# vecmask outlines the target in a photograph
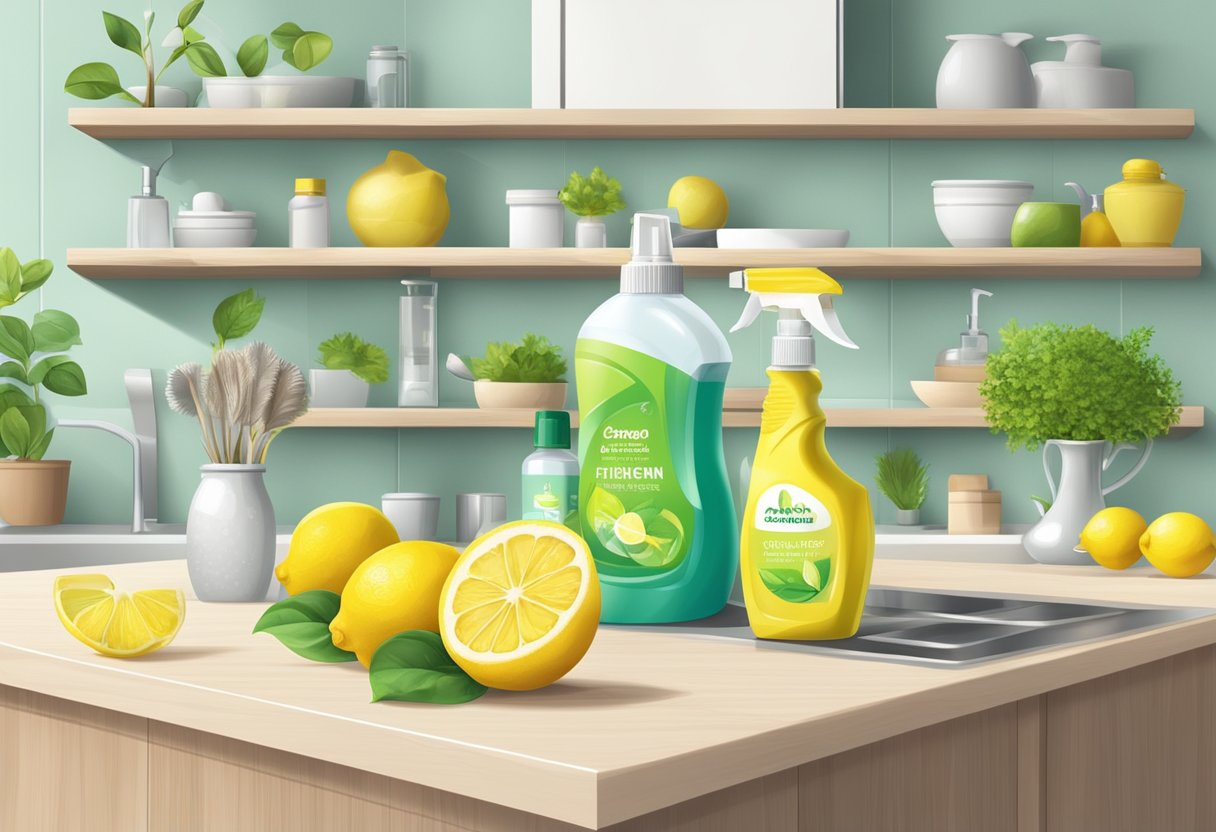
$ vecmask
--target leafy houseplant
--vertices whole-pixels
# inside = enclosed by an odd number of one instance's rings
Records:
[[[319,344],[319,360],[325,369],[309,371],[312,403],[314,407],[366,407],[370,384],[381,384],[389,379],[389,357],[381,347],[367,342],[350,332],[335,335]]]
[[[41,310],[34,315],[32,326],[16,316],[0,315],[0,454],[9,458],[0,462],[0,516],[12,525],[47,525],[60,523],[64,516],[70,461],[44,459],[54,434],[42,395],[43,389],[64,396],[82,396],[88,391],[82,367],[66,355],[71,347],[81,344],[79,325],[73,317],[59,310]],[[46,282],[54,269],[49,260],[39,259],[22,264],[10,248],[0,248],[0,308],[11,306]]]
[[[315,31],[306,31],[293,22],[285,22],[270,33],[269,38],[263,34],[255,34],[246,39],[237,51],[236,60],[243,75],[250,78],[260,76],[268,61],[270,44],[281,50],[283,61],[297,70],[307,71],[321,64],[332,53],[333,43],[331,36]],[[209,49],[198,53],[199,60],[190,59],[191,70],[203,78],[228,76],[227,69],[217,53]]]
[[[564,378],[567,368],[567,363],[559,346],[550,343],[546,337],[528,332],[520,342],[489,342],[484,357],[473,358],[468,362],[475,379],[474,389],[478,405],[484,408],[512,408],[561,409],[565,402],[567,385]]]
[[[558,198],[567,209],[580,218],[576,228],[576,247],[606,247],[606,230],[602,218],[625,208],[626,204],[621,195],[621,183],[616,179],[610,177],[597,165],[587,177],[576,171],[572,172],[565,186],[558,192]]]
[[[928,490],[928,468],[913,449],[900,448],[876,456],[876,486],[895,506],[898,511],[898,525],[917,525],[920,521],[920,508],[927,496]]]
[[[145,93],[142,101],[122,86],[117,71],[112,65],[104,62],[86,63],[72,70],[65,82],[65,91],[81,98],[97,100],[116,96],[143,107],[155,107],[157,83],[166,70],[184,55],[192,67],[212,65],[218,58],[213,48],[204,41],[204,36],[191,26],[202,9],[205,0],[190,0],[179,10],[175,26],[170,32],[163,45],[173,50],[158,72],[155,65],[151,33],[156,14],[149,10],[145,15],[143,33],[133,23],[118,15],[103,11],[103,20],[107,34],[113,44],[138,56],[142,61],[146,80]]]

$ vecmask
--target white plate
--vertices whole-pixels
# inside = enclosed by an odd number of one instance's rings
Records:
[[[812,248],[835,247],[846,247],[849,237],[849,231],[838,229],[808,229],[722,228],[717,231],[717,246],[722,249]]]

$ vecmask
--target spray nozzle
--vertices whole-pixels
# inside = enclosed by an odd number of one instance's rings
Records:
[[[634,215],[631,239],[632,261],[639,263],[673,263],[670,217],[658,214],[639,213]]]
[[[994,293],[978,288],[971,288],[971,310],[967,320],[968,330],[969,334],[974,335],[980,334],[979,323],[979,301],[980,297],[991,297]]]
[[[631,260],[621,268],[621,291],[628,293],[659,294],[677,294],[683,291],[683,268],[674,262],[670,218],[660,214],[636,213],[634,217],[631,239]]]
[[[849,337],[840,323],[833,305],[832,296],[843,294],[843,289],[838,282],[817,268],[764,268],[733,272],[730,276],[730,286],[748,291],[749,299],[738,322],[732,327],[731,332],[744,328],[754,322],[762,310],[777,310],[779,314],[778,337],[794,337],[811,338],[813,330],[818,330],[839,345],[853,349],[859,348]]]

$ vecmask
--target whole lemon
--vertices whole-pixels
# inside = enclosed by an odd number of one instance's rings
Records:
[[[370,169],[357,179],[349,191],[347,201],[347,217],[354,233],[364,245],[374,247],[423,247],[436,245],[443,236],[450,218],[450,206],[446,192],[444,175],[427,167],[411,154],[394,150],[389,152],[385,162]]]
[[[1147,523],[1139,513],[1127,507],[1111,507],[1102,510],[1093,516],[1080,534],[1080,548],[1086,550],[1098,564],[1110,569],[1123,570],[1137,562],[1141,556],[1139,541],[1147,528]]]
[[[668,196],[668,207],[677,209],[680,223],[684,227],[696,229],[716,229],[725,226],[729,213],[729,202],[724,190],[715,182],[702,176],[684,176],[673,183]]]
[[[374,554],[358,566],[343,589],[340,608],[329,627],[335,646],[354,653],[364,666],[369,666],[375,650],[388,638],[408,630],[439,631],[439,599],[443,586],[459,556],[458,550],[446,544],[427,541],[407,541],[391,545]]]
[[[1216,548],[1213,544],[1213,531],[1203,519],[1193,514],[1184,512],[1172,512],[1161,516],[1152,523],[1140,538],[1140,549],[1152,565],[1167,575],[1174,577],[1190,577],[1205,571],[1216,556]]]
[[[308,590],[321,589],[341,593],[349,577],[362,562],[376,552],[399,541],[395,527],[381,511],[369,505],[352,502],[338,502],[321,506],[304,517],[293,531],[287,558],[275,568],[275,575],[291,596]]]

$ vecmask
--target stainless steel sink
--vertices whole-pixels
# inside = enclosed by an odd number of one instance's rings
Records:
[[[697,621],[665,625],[630,625],[630,629],[747,641],[761,648],[952,667],[971,665],[1023,653],[1107,638],[1215,614],[1216,610],[1195,608],[1133,607],[1009,597],[926,592],[874,587],[869,591],[860,629],[853,638],[830,641],[780,641],[757,639],[749,628],[744,607],[731,602],[719,615]]]

